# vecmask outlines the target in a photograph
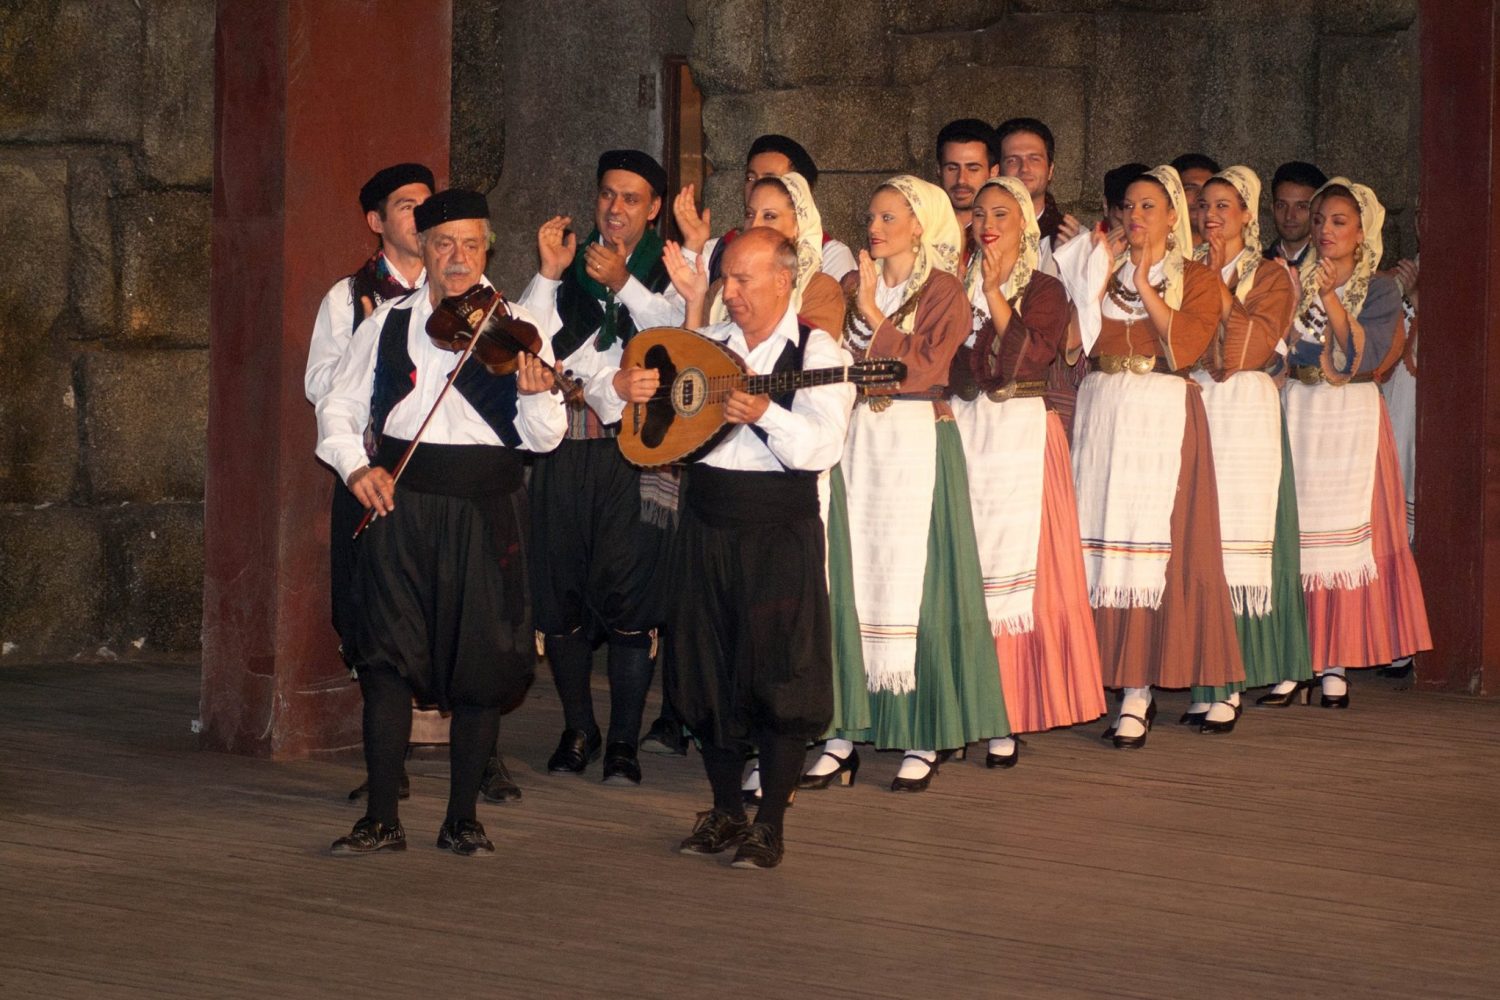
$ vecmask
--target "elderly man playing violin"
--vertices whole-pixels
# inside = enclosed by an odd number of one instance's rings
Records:
[[[317,407],[319,438],[316,455],[335,469],[372,516],[359,546],[354,575],[353,661],[364,696],[363,731],[369,793],[367,814],[331,848],[336,856],[405,849],[405,835],[397,814],[400,773],[409,733],[412,698],[450,713],[450,802],[436,845],[464,856],[483,856],[495,851],[475,813],[485,765],[496,744],[501,709],[521,699],[534,667],[522,539],[526,530],[521,451],[545,452],[555,448],[566,430],[565,406],[545,363],[552,360],[548,338],[538,336],[536,356],[519,352],[512,374],[498,374],[429,334],[429,318],[445,319],[446,303],[480,283],[492,235],[483,195],[449,189],[419,205],[415,216],[428,282],[410,295],[385,305],[360,326]],[[493,309],[525,324],[532,321],[524,312],[495,295]]]

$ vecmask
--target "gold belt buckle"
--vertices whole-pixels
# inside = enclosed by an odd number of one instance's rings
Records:
[[[1007,401],[1014,397],[1017,391],[1017,384],[1014,380],[1005,385],[996,389],[988,390],[986,393],[987,398],[994,403],[1002,403]]]
[[[1111,355],[1102,355],[1099,360],[1099,367],[1102,372],[1106,374],[1117,374],[1124,370],[1124,363],[1125,359],[1121,356]]]
[[[1316,385],[1324,381],[1325,377],[1320,367],[1308,365],[1300,367],[1297,372],[1297,378],[1302,384],[1310,386]]]
[[[1155,358],[1150,356],[1130,355],[1125,362],[1127,368],[1131,373],[1140,375],[1149,373],[1155,368]]]

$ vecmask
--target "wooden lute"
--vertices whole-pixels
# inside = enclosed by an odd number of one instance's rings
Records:
[[[711,450],[735,428],[724,419],[724,406],[732,390],[776,396],[790,391],[848,381],[862,386],[894,386],[906,377],[906,365],[894,359],[870,359],[848,366],[752,375],[742,358],[726,346],[685,328],[657,327],[638,332],[625,347],[620,367],[656,368],[661,374],[660,388],[650,402],[626,404],[617,444],[626,460],[639,467],[655,467],[689,462]]]

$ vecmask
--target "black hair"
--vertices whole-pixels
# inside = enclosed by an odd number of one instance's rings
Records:
[[[935,153],[938,164],[942,166],[944,146],[950,143],[964,143],[979,142],[985,145],[991,167],[1000,163],[999,140],[994,129],[982,120],[969,118],[956,120],[948,123],[938,133],[935,144]]]
[[[1316,165],[1302,161],[1289,161],[1278,166],[1272,178],[1271,191],[1274,200],[1277,187],[1284,183],[1293,183],[1317,190],[1327,183],[1328,178]]]
[[[1215,173],[1220,172],[1221,168],[1218,162],[1203,153],[1191,152],[1180,155],[1169,163],[1180,175],[1185,171],[1193,169],[1200,169]]]
[[[1049,127],[1039,119],[1027,117],[1015,117],[999,123],[996,127],[996,148],[999,148],[1004,139],[1015,133],[1022,132],[1034,134],[1043,140],[1049,165],[1055,156],[1055,143],[1053,134]]]
[[[746,156],[746,165],[756,156],[768,152],[778,153],[786,157],[790,163],[794,172],[800,173],[808,183],[809,188],[815,188],[818,175],[818,170],[813,159],[802,145],[789,137],[778,134],[766,134],[758,137],[753,141]]]
[[[1132,162],[1113,168],[1105,173],[1103,183],[1104,199],[1106,208],[1117,208],[1123,203],[1126,191],[1131,183],[1147,172],[1149,168],[1145,163]]]

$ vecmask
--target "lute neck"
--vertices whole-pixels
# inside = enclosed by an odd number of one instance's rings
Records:
[[[812,370],[794,370],[746,377],[742,392],[752,395],[778,395],[802,389],[836,383],[849,380],[850,367],[832,367]]]

